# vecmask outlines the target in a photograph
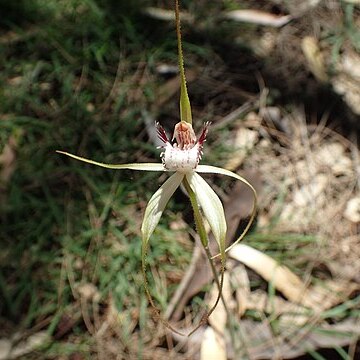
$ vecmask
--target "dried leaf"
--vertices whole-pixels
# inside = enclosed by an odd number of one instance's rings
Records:
[[[310,287],[306,290],[306,295],[313,303],[313,309],[319,312],[329,309],[341,303],[350,296],[350,295],[359,290],[360,285],[358,283],[347,281],[338,282],[331,280],[325,280],[321,284]]]
[[[293,19],[291,15],[277,15],[270,13],[262,11],[249,9],[250,10],[236,10],[228,12],[224,14],[224,18],[236,21],[243,22],[251,23],[259,25],[269,26],[276,27],[280,27],[286,24]]]
[[[320,326],[300,329],[286,336],[276,338],[276,342],[274,344],[274,335],[272,330],[266,322],[258,322],[247,320],[242,320],[242,325],[243,333],[246,334],[246,341],[249,345],[247,349],[250,359],[254,360],[259,359],[276,359],[281,358],[288,359],[300,356],[307,353],[312,350],[316,350],[322,348],[331,348],[345,346],[351,344],[356,338],[360,336],[360,328],[357,319],[351,319],[332,325],[325,324]],[[233,354],[229,354],[229,358],[233,358]]]
[[[237,291],[235,291],[238,309],[238,313],[240,317],[244,315],[246,310],[249,309],[248,303],[251,291],[250,288],[250,282],[245,266],[240,264],[234,268],[231,273],[231,278],[233,287]]]
[[[278,296],[273,296],[271,299],[265,291],[259,289],[249,294],[247,305],[247,309],[275,315],[280,318],[281,326],[290,324],[299,326],[305,324],[309,319],[309,311],[305,307],[295,304],[284,299]]]
[[[12,175],[16,169],[16,150],[18,146],[19,140],[24,132],[20,130],[16,130],[14,134],[9,137],[8,142],[4,146],[0,155],[0,204],[6,203],[6,199],[7,195],[6,192],[7,186],[11,179]]]
[[[306,36],[302,41],[302,50],[304,54],[308,64],[310,70],[317,79],[321,82],[328,82],[328,77],[325,68],[324,59],[320,49],[316,38],[311,36]]]
[[[273,259],[267,255],[245,244],[238,244],[228,253],[231,257],[241,262],[252,269],[269,282],[288,299],[293,302],[310,308],[316,311],[322,311],[331,307],[341,302],[346,293],[349,294],[360,287],[357,284],[351,283],[338,284],[331,281],[324,282],[322,286],[307,287],[298,276],[294,274],[291,270],[284,266],[279,264]]]
[[[255,55],[262,58],[266,58],[270,56],[275,49],[276,47],[276,34],[272,31],[265,31],[262,35],[258,35],[249,39],[247,44],[252,51],[253,51]]]
[[[173,10],[169,10],[153,7],[148,7],[144,9],[144,13],[153,18],[158,20],[169,21],[174,21],[175,19],[175,14]],[[186,12],[182,11],[180,14],[181,21],[186,22],[193,22],[193,16],[190,14]]]
[[[168,64],[163,63],[156,66],[156,72],[160,75],[167,76],[172,75],[176,75],[178,72],[178,65]]]
[[[275,287],[279,291],[290,300],[294,302],[301,302],[301,298],[303,297],[304,285],[300,278],[284,266],[279,265],[276,261],[265,254],[245,244],[237,244],[228,254],[233,258],[241,262],[255,271],[269,282],[272,282]]]
[[[227,360],[226,349],[226,344],[224,338],[219,336],[214,330],[210,325],[205,331],[203,339],[201,346],[201,353],[200,360]]]
[[[209,323],[215,331],[219,334],[224,334],[226,326],[227,320],[227,314],[224,305],[221,300],[218,305],[214,311],[209,319]],[[223,298],[228,307],[231,308],[231,304],[233,301],[231,291],[229,272],[225,272],[224,275],[223,291],[222,292]],[[211,305],[215,302],[218,295],[218,288],[216,284],[214,284],[211,290],[209,299],[210,300],[206,302]]]
[[[344,217],[350,221],[355,223],[359,223],[360,221],[360,197],[357,197],[350,199],[347,204],[346,207],[344,214]]]

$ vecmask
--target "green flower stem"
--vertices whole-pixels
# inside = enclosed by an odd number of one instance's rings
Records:
[[[199,208],[198,201],[197,203],[196,195],[190,186],[190,185],[188,181],[184,176],[183,183],[183,184],[189,196],[190,201],[193,209],[194,214],[194,218],[196,226],[197,232],[199,235],[202,244],[204,248],[208,248],[208,239],[204,224],[203,218]]]
[[[177,35],[178,55],[180,78],[180,120],[192,124],[192,118],[191,107],[187,89],[185,73],[182,47],[181,34],[180,19],[179,4],[179,0],[175,0],[175,9],[176,31]]]
[[[223,297],[222,293],[224,276],[225,268],[225,257],[221,256],[221,260],[220,281],[219,281],[217,272],[209,248],[208,243],[208,237],[205,229],[203,217],[200,211],[195,192],[192,189],[186,177],[183,178],[183,184],[189,196],[190,201],[191,205],[192,205],[197,232],[199,235],[202,244],[206,253],[213,275],[213,276],[218,288],[218,295],[216,300],[214,304],[210,310],[203,317],[198,326],[189,333],[188,336],[191,336],[198,328],[204,324],[215,309],[221,299],[223,303],[229,319],[230,318],[230,314],[227,308],[226,303]]]

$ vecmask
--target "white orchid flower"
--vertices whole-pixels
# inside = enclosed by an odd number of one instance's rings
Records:
[[[57,152],[81,161],[106,168],[111,169],[125,169],[145,171],[159,171],[174,172],[169,178],[154,194],[149,201],[146,208],[141,228],[142,236],[142,247],[145,253],[149,240],[159,222],[167,203],[181,183],[185,181],[189,184],[204,215],[219,246],[219,254],[214,255],[223,257],[227,251],[240,241],[251,224],[256,208],[256,193],[252,185],[246,180],[235,173],[225,169],[218,167],[206,165],[199,165],[203,152],[203,147],[210,123],[205,124],[199,137],[197,139],[190,123],[182,121],[176,124],[173,137],[176,141],[172,143],[167,136],[164,129],[160,124],[156,124],[159,139],[163,142],[162,151],[160,155],[163,163],[141,163],[119,164],[108,164],[91,160],[67,152],[59,151]],[[229,247],[225,249],[225,243],[227,227],[222,203],[217,195],[199,173],[220,174],[234,178],[246,184],[254,192],[254,201],[251,219],[245,231],[239,239]]]
[[[205,124],[198,139],[195,135],[192,125],[191,107],[187,91],[183,60],[181,40],[179,10],[178,0],[175,3],[176,26],[178,42],[178,52],[180,76],[180,121],[175,127],[173,136],[170,142],[162,126],[156,123],[158,138],[163,142],[161,155],[162,163],[146,163],[108,164],[87,159],[67,152],[57,151],[60,153],[84,162],[110,169],[125,169],[145,171],[163,171],[173,173],[154,194],[149,201],[146,208],[141,228],[142,236],[142,270],[145,289],[149,300],[159,317],[166,326],[179,334],[184,335],[176,330],[167,322],[161,318],[160,311],[156,308],[149,290],[146,274],[146,255],[150,238],[159,222],[167,203],[178,187],[183,184],[189,196],[194,213],[194,217],[198,233],[207,255],[219,288],[219,293],[215,303],[203,318],[199,325],[188,334],[190,335],[201,326],[215,308],[221,297],[223,278],[225,267],[225,254],[242,239],[250,227],[255,216],[257,198],[255,189],[248,181],[235,173],[222,168],[206,165],[199,165],[203,152],[203,147],[210,123]],[[254,195],[253,206],[249,222],[240,237],[230,246],[226,248],[226,236],[227,226],[223,207],[220,199],[204,179],[198,174],[219,174],[231,177],[244,183],[251,189]],[[219,247],[219,253],[215,255],[210,254],[208,246],[208,237],[204,226],[203,215],[206,219]],[[219,283],[213,261],[219,255],[221,259],[221,278]]]
[[[154,303],[148,287],[146,275],[146,257],[149,240],[159,222],[167,203],[179,186],[183,183],[192,201],[191,193],[196,196],[196,203],[192,203],[196,225],[203,245],[207,251],[208,241],[198,209],[199,205],[217,242],[219,249],[219,254],[212,256],[210,260],[220,255],[222,266],[222,276],[225,266],[225,253],[238,243],[247,232],[254,218],[256,210],[256,191],[248,181],[235,173],[219,167],[199,164],[203,151],[203,145],[206,139],[209,123],[205,124],[199,137],[196,137],[191,124],[183,121],[178,123],[175,127],[173,138],[174,142],[169,141],[164,129],[157,122],[156,126],[159,138],[163,143],[161,155],[162,163],[147,163],[109,164],[94,161],[67,152],[57,151],[60,153],[84,162],[110,169],[125,169],[145,171],[163,171],[173,173],[157,191],[153,194],[146,207],[141,228],[142,236],[142,270],[144,279],[145,289],[150,302],[160,317],[160,313]],[[221,174],[241,181],[251,189],[254,195],[253,207],[250,219],[245,229],[239,238],[230,246],[226,250],[225,245],[227,226],[223,206],[218,196],[199,173]],[[207,318],[215,308],[221,296],[222,279],[219,286],[219,295],[215,304],[203,319]],[[178,333],[180,333],[164,320],[166,326]],[[194,332],[201,324],[201,322],[190,334]]]

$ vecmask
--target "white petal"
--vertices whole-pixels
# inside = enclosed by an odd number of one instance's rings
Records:
[[[217,167],[205,165],[198,165],[196,171],[200,173],[209,173],[220,174],[228,176],[236,179],[244,183],[250,188],[253,193],[254,198],[252,211],[251,214],[250,219],[247,225],[237,240],[230,246],[224,251],[227,252],[237,244],[245,235],[249,229],[255,217],[257,205],[257,194],[254,188],[247,180],[240,176],[235,173],[225,169]],[[221,255],[218,254],[212,258],[219,256]]]
[[[66,155],[80,161],[106,168],[113,169],[128,169],[133,170],[154,171],[165,171],[164,166],[160,163],[141,163],[119,164],[109,164],[98,162],[65,152],[61,151],[57,151],[58,153]]]
[[[143,249],[146,249],[148,241],[150,237],[155,229],[168,202],[170,198],[183,180],[184,174],[176,172],[159,188],[151,198],[148,203],[146,208],[142,225],[141,229],[143,238]]]
[[[219,247],[221,253],[225,251],[225,242],[227,227],[224,212],[223,206],[219,198],[216,194],[203,178],[195,172],[186,174],[186,176],[192,189],[195,193],[196,197],[209,224],[213,234],[215,238],[218,243]]]

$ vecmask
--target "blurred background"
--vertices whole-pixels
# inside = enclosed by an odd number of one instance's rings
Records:
[[[170,136],[175,123],[179,121],[179,86],[173,1],[155,0],[114,1],[110,0],[0,0],[0,359],[288,359],[359,359],[357,343],[360,333],[360,208],[358,135],[360,127],[360,2],[356,0],[215,0],[181,1],[183,44],[188,87],[196,132],[207,121],[212,121],[203,162],[236,171],[254,184],[260,196],[256,222],[243,242],[229,255],[224,290],[228,313],[223,306],[189,339],[172,334],[154,317],[144,293],[141,274],[141,220],[148,199],[167,178],[166,174],[106,170],[72,160],[54,152],[60,149],[105,163],[160,162],[153,125],[159,120]],[[190,329],[197,323],[204,308],[212,304],[214,289],[207,264],[196,243],[188,200],[178,189],[153,237],[148,258],[150,287],[163,316],[180,329]],[[205,176],[223,201],[229,223],[229,243],[245,225],[251,209],[251,199],[244,188],[218,176]]]

